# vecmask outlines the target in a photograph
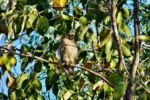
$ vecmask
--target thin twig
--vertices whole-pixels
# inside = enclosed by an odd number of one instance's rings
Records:
[[[25,57],[28,57],[37,59],[44,62],[58,65],[60,63],[56,62],[50,61],[40,57],[36,56],[35,56],[31,53],[30,52],[22,53],[18,53],[7,48],[0,46],[0,49],[3,49],[12,53],[18,55]],[[101,79],[113,88],[114,86],[104,77],[98,73],[91,70],[87,68],[79,66],[75,66],[75,67],[88,71],[88,72],[100,77]],[[19,50],[18,48],[17,50]]]
[[[97,76],[98,76],[105,82],[110,86],[113,88],[115,87],[104,77],[98,73],[96,73],[96,72],[84,67],[80,66],[74,66],[76,67],[87,71]]]

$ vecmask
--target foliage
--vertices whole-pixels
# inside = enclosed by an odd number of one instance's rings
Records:
[[[133,61],[134,53],[134,27],[132,27],[134,18],[133,15],[133,5],[128,3],[131,0],[122,0],[118,1],[115,9],[116,15],[116,21],[119,34],[119,38],[121,42],[121,47],[124,57],[125,64],[121,66],[121,72],[117,67],[119,56],[117,48],[117,44],[113,34],[111,18],[107,3],[103,0],[12,0],[12,3],[8,0],[0,0],[0,27],[0,34],[5,33],[7,37],[5,45],[0,46],[0,68],[1,70],[0,77],[8,75],[6,82],[8,89],[8,93],[7,97],[1,90],[0,98],[8,98],[11,100],[26,99],[33,100],[50,99],[49,95],[51,88],[57,99],[66,100],[71,99],[77,99],[81,100],[88,99],[101,100],[105,99],[112,100],[117,100],[124,96],[128,82],[128,71]],[[150,29],[150,4],[143,4],[141,0],[140,5],[140,11],[139,15],[140,21],[141,35],[137,38],[142,42],[140,54],[140,63],[138,66],[135,84],[136,82],[136,89],[134,95],[134,99],[143,100],[150,99],[150,75],[149,77],[150,69]],[[70,78],[65,72],[62,64],[58,56],[57,50],[62,36],[67,35],[70,31],[75,33],[73,33],[78,46],[79,53],[77,65],[75,67],[74,77]],[[11,3],[11,6],[7,3]]]

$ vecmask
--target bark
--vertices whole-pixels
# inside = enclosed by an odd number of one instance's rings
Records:
[[[133,95],[135,88],[135,82],[134,84],[137,68],[139,63],[140,53],[140,43],[138,37],[140,33],[139,22],[138,16],[139,6],[139,0],[134,0],[134,25],[135,39],[135,49],[134,47],[135,53],[134,57],[131,67],[130,72],[131,78],[129,78],[129,83],[127,88],[126,93],[124,97],[124,100],[132,100]]]
[[[113,0],[111,4],[111,13],[110,11],[112,24],[113,33],[117,46],[117,48],[119,56],[118,66],[116,66],[120,69],[118,70],[121,70],[123,59],[124,58],[123,55],[121,47],[121,43],[119,38],[119,34],[116,21],[116,13],[115,12],[116,4],[115,0]]]

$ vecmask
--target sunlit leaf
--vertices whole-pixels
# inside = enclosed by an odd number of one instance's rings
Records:
[[[104,23],[107,24],[108,24],[109,21],[110,23],[110,16],[106,16],[104,20]]]
[[[7,87],[10,88],[14,85],[15,81],[15,80],[12,74],[10,75],[9,75],[6,81],[7,81]]]
[[[32,82],[34,83],[31,84],[35,87],[34,88],[40,91],[42,88],[42,84],[41,83],[38,79],[34,79]]]
[[[105,45],[106,43],[107,45],[107,43],[110,39],[112,35],[112,32],[108,29],[101,31],[100,35],[101,47]]]
[[[66,14],[62,11],[61,12],[61,17],[65,20],[70,20],[70,16]]]
[[[20,29],[19,35],[21,35],[24,30],[27,18],[26,14],[25,16],[24,14],[21,26],[21,31]]]
[[[112,42],[112,38],[111,38],[106,45],[105,49],[106,59],[107,62],[110,62],[111,58],[111,50]]]
[[[93,90],[96,90],[97,88],[102,86],[104,82],[103,81],[99,81],[93,85]]]
[[[140,35],[138,38],[142,41],[150,41],[150,36],[144,35]]]
[[[74,92],[75,91],[69,90],[62,96],[61,100],[68,100],[71,96],[72,94],[73,96]]]
[[[12,91],[9,95],[10,100],[16,100],[17,98],[17,96],[16,91]]]
[[[40,16],[37,21],[36,28],[40,33],[41,34],[43,35],[48,29],[49,25],[49,22],[47,18],[43,16]]]
[[[26,24],[26,28],[30,28],[33,27],[33,25],[32,27],[33,23],[37,17],[38,15],[38,13],[34,13],[29,15],[28,16],[27,23]]]
[[[87,26],[88,25],[88,21],[86,17],[85,16],[81,16],[79,20],[80,24],[84,26]]]
[[[119,59],[115,58],[111,60],[110,64],[111,68],[115,68],[117,64],[118,60]]]
[[[128,17],[130,13],[128,9],[124,7],[123,8],[123,15],[126,17]]]
[[[8,26],[8,33],[9,35],[14,33],[13,26],[13,21],[11,21]]]
[[[11,65],[15,65],[16,64],[16,60],[15,56],[11,56],[13,57],[9,57],[9,62],[7,62]]]
[[[2,57],[2,60],[4,64],[7,64],[9,60],[8,55],[8,53],[4,53]]]
[[[117,19],[118,20],[116,20],[119,25],[121,25],[123,20],[123,16],[121,10],[119,13],[118,11]]]
[[[3,61],[3,56],[0,56],[0,66],[4,64]]]
[[[121,23],[123,24],[119,26],[119,30],[120,32],[124,32],[127,36],[131,36],[131,31],[130,27],[125,23]]]
[[[79,40],[83,40],[84,38],[85,33],[87,32],[88,28],[87,26],[82,26],[81,28],[80,26],[80,31],[78,32],[78,36]]]
[[[16,80],[17,88],[19,89],[21,87],[24,80],[27,79],[28,76],[27,73],[21,73],[21,74],[17,76]]]
[[[124,55],[127,57],[131,56],[131,53],[129,48],[128,48],[124,45],[122,45],[122,50]]]

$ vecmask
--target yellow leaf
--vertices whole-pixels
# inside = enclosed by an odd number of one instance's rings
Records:
[[[62,10],[65,6],[68,1],[69,0],[53,0],[53,8],[57,9],[58,10]]]
[[[103,81],[99,81],[93,85],[93,90],[96,90],[98,87],[103,85]]]

